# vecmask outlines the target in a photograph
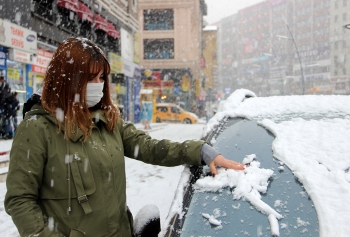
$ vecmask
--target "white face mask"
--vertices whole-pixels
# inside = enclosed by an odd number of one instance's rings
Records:
[[[87,85],[87,89],[86,94],[87,104],[89,108],[94,106],[98,103],[99,103],[102,98],[104,94],[103,92],[104,82],[100,83],[88,83]]]

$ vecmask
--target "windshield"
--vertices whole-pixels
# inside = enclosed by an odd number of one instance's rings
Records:
[[[281,236],[318,236],[318,221],[316,212],[312,202],[301,184],[287,167],[273,157],[271,148],[274,136],[266,130],[252,121],[240,119],[230,119],[222,126],[216,129],[220,133],[214,133],[209,136],[208,141],[213,143],[214,147],[218,149],[224,156],[233,160],[238,160],[248,155],[255,154],[257,162],[260,162],[260,168],[269,169],[273,170],[273,174],[270,178],[266,193],[261,193],[261,200],[283,216],[279,221],[279,229]],[[245,235],[256,236],[271,236],[271,226],[269,222],[269,217],[262,211],[262,207],[254,205],[243,198],[238,200],[233,200],[233,195],[234,189],[225,188],[217,192],[197,192],[193,195],[182,230],[181,236],[241,236]],[[211,215],[222,222],[220,226],[209,224],[208,219],[203,217],[203,212]]]

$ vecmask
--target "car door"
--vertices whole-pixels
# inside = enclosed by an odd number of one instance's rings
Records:
[[[181,123],[182,121],[181,114],[181,110],[176,106],[171,106],[171,112],[172,122],[174,122]]]
[[[169,121],[171,117],[171,114],[169,110],[168,106],[164,105],[160,105],[162,106],[157,106],[156,109],[156,123],[159,118],[160,121],[159,122],[165,122]]]

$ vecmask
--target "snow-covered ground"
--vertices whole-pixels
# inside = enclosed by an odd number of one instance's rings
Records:
[[[176,189],[179,182],[180,176],[185,166],[169,167],[164,167],[145,164],[141,162],[126,158],[127,190],[128,205],[134,216],[134,218],[139,210],[146,205],[153,204],[159,208],[161,223],[163,224],[168,214],[169,209],[173,200]],[[202,119],[199,124],[186,125],[188,124],[151,124],[152,128],[149,133],[153,138],[160,139],[169,139],[179,142],[190,139],[200,139],[205,125]],[[4,210],[3,202],[6,191],[6,187],[5,183],[0,183],[0,237],[20,237],[11,219]],[[13,140],[0,140],[0,152],[9,150]],[[136,127],[142,128],[142,124],[136,124]]]

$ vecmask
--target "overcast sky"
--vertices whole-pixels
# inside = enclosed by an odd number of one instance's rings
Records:
[[[207,4],[208,8],[207,16],[205,16],[205,20],[207,21],[209,25],[217,22],[221,19],[225,17],[229,16],[235,13],[239,10],[248,6],[250,6],[262,1],[264,0],[204,0]]]

